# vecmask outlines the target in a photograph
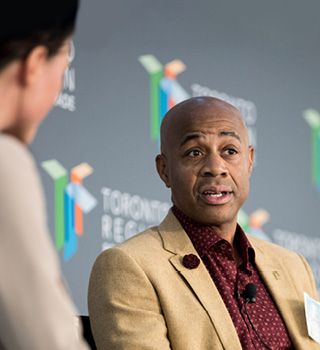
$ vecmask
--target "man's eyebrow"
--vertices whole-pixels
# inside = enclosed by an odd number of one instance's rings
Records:
[[[230,136],[235,138],[239,141],[241,142],[241,138],[240,137],[236,132],[232,131],[221,131],[219,134],[219,136]]]
[[[189,141],[193,139],[198,139],[203,137],[204,136],[203,133],[199,132],[190,132],[184,135],[183,136],[180,143],[180,146],[182,146]],[[229,137],[233,137],[237,139],[237,140],[241,142],[241,138],[240,137],[236,132],[232,131],[222,131],[217,135],[220,137],[225,137],[225,136]]]
[[[196,139],[202,137],[200,136],[204,136],[199,132],[190,132],[184,135],[183,136],[180,143],[180,146],[182,146],[189,141],[193,139]]]

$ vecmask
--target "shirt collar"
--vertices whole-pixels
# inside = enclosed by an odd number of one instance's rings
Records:
[[[205,225],[197,222],[193,220],[187,216],[179,209],[175,206],[172,206],[172,211],[182,226],[192,242],[200,257],[203,258],[208,252],[209,248],[215,247],[219,248],[222,242],[230,243],[225,240],[215,233],[213,229],[209,225]],[[249,262],[253,263],[255,259],[255,254],[254,250],[244,232],[238,223],[237,226],[235,236],[235,243],[239,249],[241,256],[242,261],[247,269],[249,269]]]

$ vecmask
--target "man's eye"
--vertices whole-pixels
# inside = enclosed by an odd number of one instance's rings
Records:
[[[238,154],[238,151],[236,149],[232,148],[228,148],[224,150],[224,154],[225,153],[228,155],[233,155]]]
[[[202,155],[202,152],[199,150],[192,150],[188,152],[187,155],[191,157],[198,157]]]

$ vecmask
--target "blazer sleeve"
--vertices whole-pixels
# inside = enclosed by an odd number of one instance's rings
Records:
[[[24,350],[58,350],[62,349],[75,350],[88,350],[80,335],[81,328],[77,326],[76,311],[63,283],[57,257],[49,237],[46,222],[44,206],[40,182],[32,158],[25,148],[14,140],[7,139],[0,135],[0,229],[1,236],[0,256],[0,342],[5,349]]]
[[[98,349],[129,350],[167,350],[171,348],[167,335],[167,329],[156,292],[146,274],[136,261],[128,254],[119,248],[112,248],[102,253],[97,259],[93,267],[90,279],[88,297],[89,313],[94,336]]]

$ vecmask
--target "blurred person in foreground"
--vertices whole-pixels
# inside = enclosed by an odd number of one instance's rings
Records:
[[[94,263],[89,286],[89,311],[93,332],[98,349],[129,350],[242,350],[266,349],[281,350],[320,350],[320,345],[308,337],[304,308],[303,291],[317,299],[315,282],[310,268],[305,259],[297,254],[265,241],[246,235],[237,223],[237,213],[249,195],[249,182],[253,166],[254,150],[248,139],[248,133],[239,111],[230,104],[212,97],[195,97],[182,102],[171,109],[164,118],[161,127],[161,153],[156,158],[157,169],[160,177],[170,190],[173,206],[162,223],[101,254]]]
[[[39,125],[53,105],[62,85],[64,72],[68,64],[70,40],[74,30],[78,8],[78,0],[32,1],[11,0],[0,4],[0,238],[0,349],[27,350],[75,349],[82,350],[88,349],[81,337],[81,329],[77,323],[75,308],[64,286],[58,259],[50,239],[47,227],[43,194],[35,163],[27,145],[31,143],[36,134]]]

